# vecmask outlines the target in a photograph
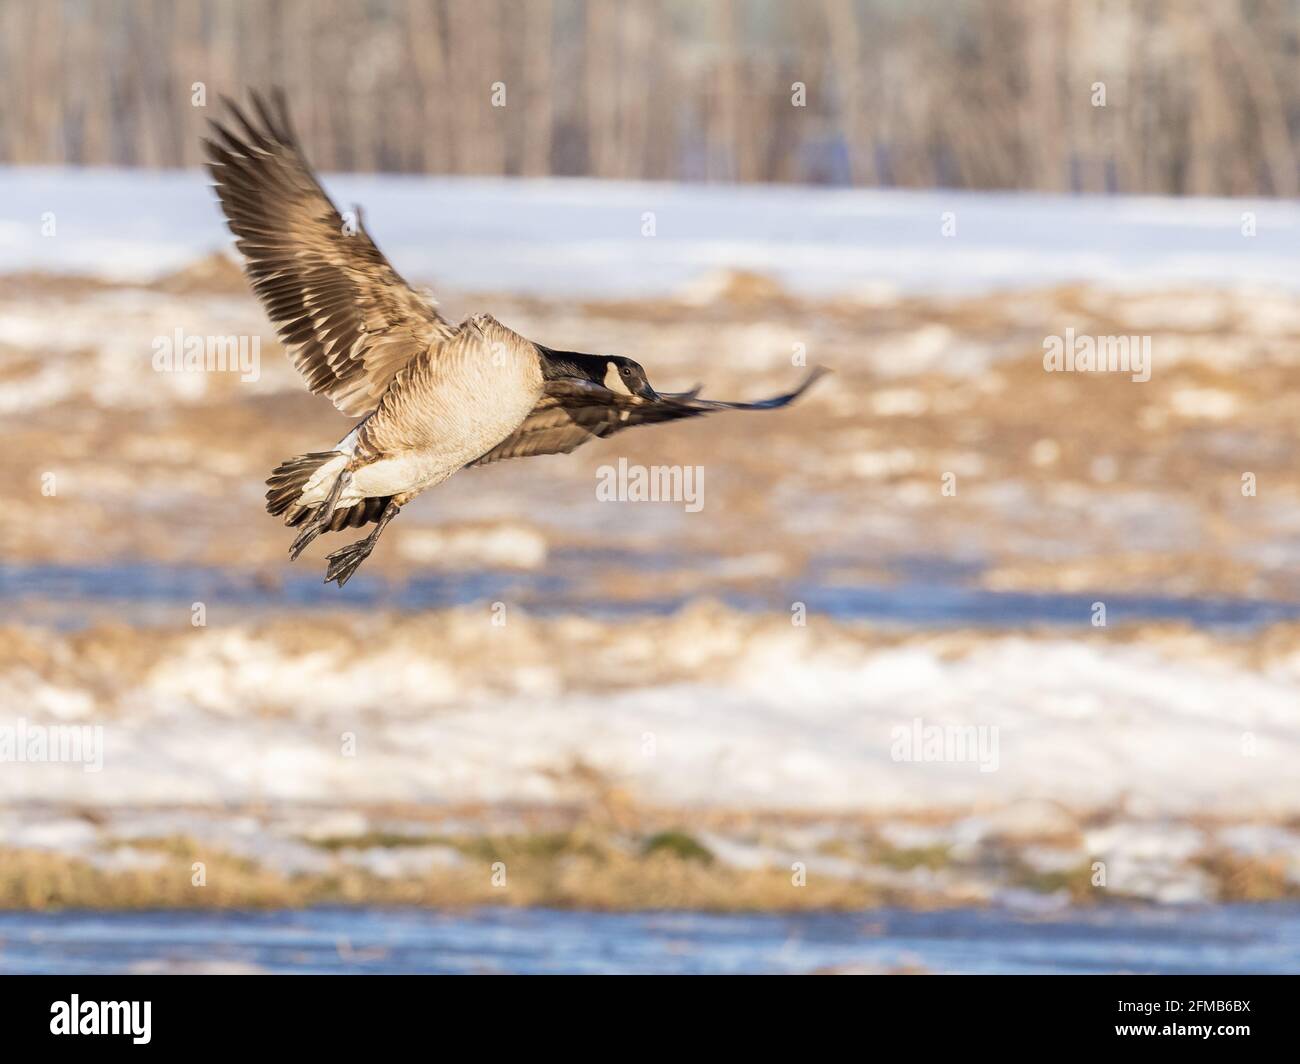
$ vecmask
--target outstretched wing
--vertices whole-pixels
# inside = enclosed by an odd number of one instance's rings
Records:
[[[819,367],[812,371],[793,392],[750,403],[698,399],[698,388],[689,393],[661,394],[654,401],[617,393],[598,385],[566,378],[548,382],[546,392],[516,432],[469,465],[482,465],[510,458],[570,452],[591,439],[607,437],[625,428],[698,416],[721,410],[766,410],[780,408],[794,401],[828,370]]]
[[[341,411],[356,417],[373,410],[396,372],[416,354],[455,332],[427,300],[412,290],[394,270],[364,230],[359,215],[345,223],[306,163],[289,120],[283,93],[276,90],[269,103],[256,93],[252,98],[257,120],[251,121],[231,100],[225,100],[233,122],[211,122],[214,138],[203,141],[220,200],[252,284],[311,391],[328,396]]]

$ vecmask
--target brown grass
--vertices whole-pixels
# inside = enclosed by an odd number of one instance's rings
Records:
[[[1007,838],[992,838],[975,855],[958,859],[943,845],[912,848],[889,846],[870,822],[840,818],[838,837],[819,846],[818,853],[852,862],[857,871],[838,876],[817,872],[816,860],[799,887],[783,860],[759,869],[738,868],[718,859],[694,832],[683,827],[680,812],[628,807],[621,816],[599,804],[579,810],[478,810],[479,829],[466,834],[465,819],[477,817],[468,807],[417,832],[371,830],[352,835],[302,839],[330,859],[326,869],[308,874],[288,874],[180,835],[108,843],[159,857],[161,863],[149,868],[109,869],[85,858],[32,850],[0,849],[0,909],[291,908],[324,905],[400,905],[451,909],[487,905],[617,911],[674,909],[721,912],[848,911],[886,905],[917,908],[980,904],[994,891],[1015,887],[1046,895],[1065,893],[1072,904],[1084,906],[1142,900],[1093,886],[1090,858],[1053,872],[1035,868],[1022,857],[1021,844]],[[1300,885],[1290,882],[1282,856],[1254,858],[1213,845],[1188,864],[1212,877],[1212,896],[1222,902],[1265,902],[1300,898]],[[781,830],[804,822],[796,816],[770,818],[721,810],[691,818],[696,831],[719,831],[733,839],[778,843]],[[412,847],[442,847],[449,859],[417,874],[381,877],[349,859],[376,848],[398,855]],[[193,885],[196,861],[203,865],[204,886]],[[503,815],[515,828],[492,827]]]
[[[1300,899],[1300,885],[1288,879],[1285,859],[1281,857],[1253,858],[1223,850],[1214,850],[1198,859],[1197,865],[1214,878],[1218,886],[1217,899],[1223,902],[1261,902]]]
[[[419,877],[385,878],[341,863],[325,874],[291,876],[261,868],[252,861],[213,851],[189,839],[158,840],[169,857],[160,867],[143,870],[104,870],[81,859],[45,852],[0,849],[0,910],[192,908],[290,908],[317,905],[402,905],[447,908],[487,905],[619,911],[669,909],[726,912],[757,911],[854,910],[902,900],[863,884],[809,875],[807,886],[795,887],[787,870],[742,871],[658,849],[647,855],[623,851],[605,841],[580,835],[555,839],[528,837],[482,840],[464,847],[482,854],[455,868],[437,868]],[[205,864],[206,886],[191,884],[196,860]],[[505,886],[493,885],[494,862],[505,865]]]

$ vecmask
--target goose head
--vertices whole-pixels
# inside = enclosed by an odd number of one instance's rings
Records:
[[[611,391],[627,393],[653,402],[659,398],[658,394],[649,383],[643,367],[634,360],[621,356],[608,356],[605,375],[602,384]]]
[[[568,378],[599,385],[616,393],[635,396],[650,401],[656,401],[661,397],[649,383],[644,368],[634,360],[621,356],[559,351],[537,345],[543,359],[543,373],[548,379]]]

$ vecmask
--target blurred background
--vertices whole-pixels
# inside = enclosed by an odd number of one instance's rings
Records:
[[[1299,7],[1293,0],[824,0],[805,4],[768,0],[630,0],[618,4],[589,0],[289,0],[268,5],[228,0],[16,0],[3,7],[3,60],[11,89],[0,125],[0,159],[10,163],[168,167],[198,167],[204,111],[181,107],[196,80],[228,92],[273,81],[288,89],[317,165],[327,170],[632,179],[1211,195],[1296,195]],[[489,84],[507,83],[507,107],[486,107]],[[801,107],[790,106],[795,82],[807,88]],[[1093,104],[1095,84],[1104,85],[1107,110]]]
[[[0,6],[0,534],[0,971],[1294,971],[1300,956],[1300,476],[1296,470],[1300,4],[1289,2],[761,2],[7,2]],[[351,423],[301,385],[243,277],[200,160],[200,138],[220,99],[282,84],[306,150],[339,207],[364,206],[366,227],[400,273],[436,296],[450,321],[482,310],[552,348],[618,352],[642,361],[656,387],[745,400],[783,391],[816,363],[836,371],[792,408],[631,431],[574,452],[465,472],[408,506],[346,590],[320,582],[336,535],[289,563],[291,533],[263,512],[264,479],[282,458],[332,445]],[[1129,372],[1046,372],[1043,353],[1063,338],[1122,338],[1150,356],[1148,380]],[[602,467],[701,470],[701,501],[601,501]],[[242,368],[171,366],[157,354],[190,338],[248,355]]]

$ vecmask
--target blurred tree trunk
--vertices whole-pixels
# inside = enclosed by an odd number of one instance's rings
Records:
[[[199,139],[220,93],[242,98],[249,87],[285,86],[310,155],[322,168],[482,174],[589,174],[608,177],[732,181],[823,181],[860,184],[1168,193],[1300,195],[1300,0],[810,0],[276,0],[3,0],[0,14],[0,162],[192,166],[200,161]],[[190,104],[195,82],[207,86],[207,108]],[[492,105],[495,82],[505,84],[506,106]],[[1105,85],[1105,107],[1093,101],[1093,85]],[[791,98],[795,82],[804,85],[802,107]]]

